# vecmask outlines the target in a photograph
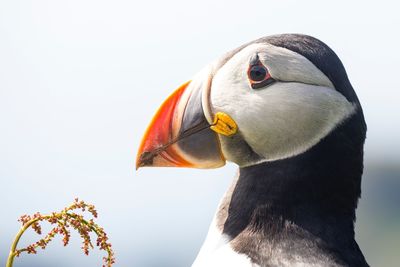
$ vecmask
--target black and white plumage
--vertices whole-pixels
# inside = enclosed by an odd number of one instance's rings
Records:
[[[227,54],[207,67],[190,82],[176,92],[164,103],[145,136],[139,152],[137,166],[178,166],[208,168],[222,166],[227,159],[239,165],[239,174],[224,197],[212,223],[209,234],[192,267],[235,266],[239,267],[262,266],[368,266],[354,238],[355,211],[361,190],[361,179],[363,168],[363,148],[366,130],[362,109],[341,62],[334,52],[326,45],[313,37],[295,34],[285,34],[262,38],[247,44]],[[219,111],[230,116],[238,130],[233,134],[216,134],[204,125],[216,123],[215,117]]]

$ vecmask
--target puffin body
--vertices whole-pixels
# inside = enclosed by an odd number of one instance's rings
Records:
[[[262,38],[244,45],[228,53],[202,70],[194,79],[178,88],[161,106],[145,134],[138,153],[137,167],[150,166],[161,166],[207,168],[222,167],[227,160],[239,165],[239,174],[223,198],[217,211],[204,244],[192,267],[235,266],[240,267],[263,266],[368,266],[354,238],[355,211],[361,190],[361,179],[363,168],[363,148],[366,130],[362,109],[341,62],[335,53],[324,43],[310,36],[295,34],[284,34]]]

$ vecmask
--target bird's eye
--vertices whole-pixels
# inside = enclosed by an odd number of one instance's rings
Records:
[[[264,66],[260,65],[254,65],[256,66],[251,66],[249,72],[249,78],[253,81],[258,82],[264,80],[264,79],[268,73],[266,68]]]
[[[257,55],[257,60],[254,62],[250,64],[248,71],[248,76],[250,83],[251,87],[254,89],[258,89],[266,86],[274,82],[275,81],[271,76],[267,68],[258,60],[258,56]]]

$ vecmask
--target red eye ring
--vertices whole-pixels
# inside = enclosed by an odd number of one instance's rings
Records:
[[[247,72],[251,87],[254,89],[258,89],[266,86],[276,81],[271,77],[271,76],[268,70],[259,60],[257,54],[256,60],[253,61],[250,65]]]
[[[261,64],[257,64],[257,65],[250,66],[248,72],[249,79],[254,82],[260,82],[264,80],[267,76],[269,74],[267,69]]]

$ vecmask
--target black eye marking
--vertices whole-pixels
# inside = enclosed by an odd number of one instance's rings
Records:
[[[267,68],[263,65],[259,59],[259,57],[257,53],[255,56],[254,56],[250,59],[250,63],[248,71],[248,76],[250,83],[251,87],[254,89],[258,89],[266,86],[271,84],[276,81],[271,77],[271,76]]]

